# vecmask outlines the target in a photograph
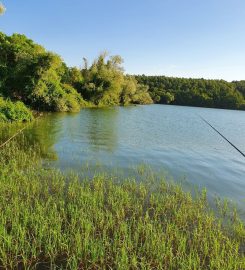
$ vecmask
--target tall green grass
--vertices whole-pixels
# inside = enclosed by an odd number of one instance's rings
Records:
[[[205,191],[201,192],[194,200],[189,193],[184,192],[179,185],[169,183],[163,180],[154,181],[152,175],[142,175],[142,182],[138,183],[132,179],[118,181],[113,177],[99,174],[90,179],[80,179],[74,174],[65,175],[55,170],[46,170],[41,167],[37,148],[23,151],[21,145],[13,142],[0,150],[0,269],[177,269],[207,269],[228,270],[245,269],[244,245],[245,235],[244,224],[233,211],[228,215],[225,222],[210,210]]]

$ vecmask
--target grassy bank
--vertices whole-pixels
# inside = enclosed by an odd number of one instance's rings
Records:
[[[1,192],[0,201],[0,269],[186,269],[228,269],[232,270],[245,268],[244,246],[245,232],[244,224],[238,219],[235,212],[231,212],[227,217],[225,226],[222,218],[215,217],[208,205],[204,191],[195,200],[187,193],[182,191],[181,187],[164,181],[154,182],[152,176],[142,176],[142,183],[137,183],[132,179],[126,179],[122,182],[118,182],[115,178],[100,174],[89,180],[81,180],[75,175],[64,175],[58,171],[42,169],[39,162],[38,149],[31,149],[27,152],[21,151],[21,144],[17,145],[13,142],[0,150],[0,188]],[[223,212],[228,212],[222,207]]]

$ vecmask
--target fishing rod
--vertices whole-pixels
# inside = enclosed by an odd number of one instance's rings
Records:
[[[224,139],[235,149],[244,157],[245,157],[245,154],[239,149],[231,142],[222,134],[214,127],[206,120],[202,117],[199,115],[200,118],[208,125],[216,132]]]
[[[24,131],[31,123],[28,124],[24,126],[24,127],[19,130],[12,136],[0,145],[0,149],[2,148],[12,140],[18,135]],[[40,114],[36,119],[35,117],[35,121],[39,119],[40,118]]]
[[[3,147],[13,139],[25,129],[27,128],[25,127],[17,131],[17,133],[16,133],[12,136],[6,141],[0,145],[0,149]]]

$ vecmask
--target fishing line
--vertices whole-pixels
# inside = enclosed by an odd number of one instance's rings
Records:
[[[245,154],[239,149],[231,142],[222,134],[214,127],[206,120],[201,116],[199,115],[200,118],[208,125],[216,132],[224,139],[235,149],[244,157],[245,157]]]

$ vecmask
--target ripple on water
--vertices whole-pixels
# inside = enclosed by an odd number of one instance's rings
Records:
[[[82,165],[88,163],[94,164],[98,163],[106,167],[112,168],[116,166],[126,171],[142,163],[148,164],[158,171],[167,171],[176,179],[185,179],[186,183],[208,188],[209,194],[216,194],[220,196],[229,198],[244,208],[245,190],[245,159],[210,127],[200,119],[199,114],[207,120],[235,144],[239,148],[245,152],[245,112],[239,111],[160,105],[152,105],[148,106],[118,107],[106,109],[86,109],[77,114],[52,114],[38,120],[36,124],[24,132],[31,144],[40,143],[44,154],[50,150],[58,159],[51,162],[51,166],[55,166],[64,170],[71,168],[80,171]]]

